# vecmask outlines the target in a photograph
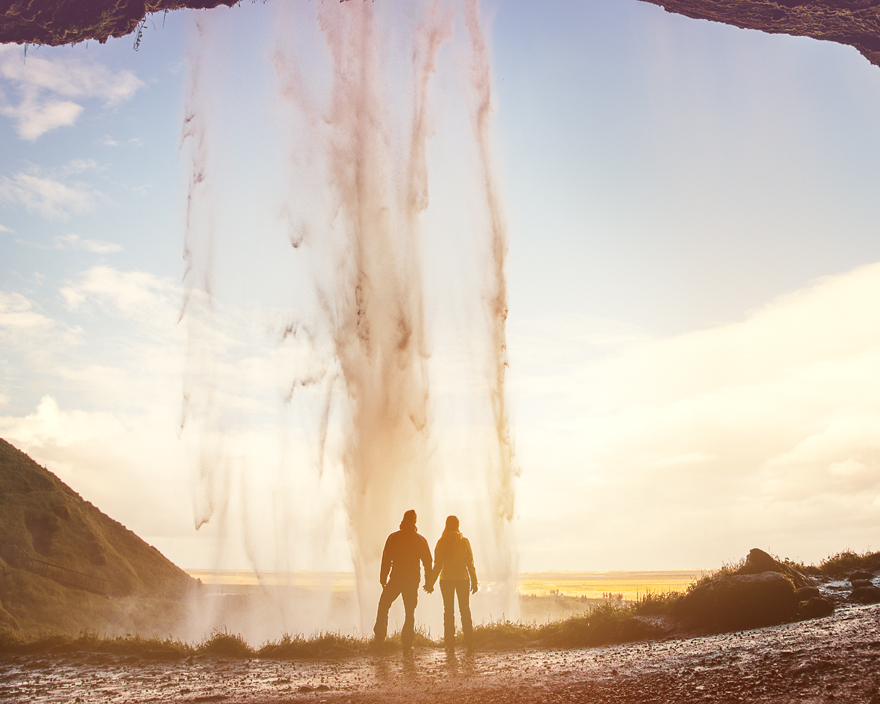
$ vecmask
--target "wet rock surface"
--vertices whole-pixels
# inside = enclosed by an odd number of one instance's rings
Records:
[[[829,615],[835,610],[835,606],[832,600],[825,597],[818,596],[813,597],[801,602],[798,611],[799,618],[806,619],[822,617]]]
[[[852,592],[848,598],[848,601],[863,604],[871,604],[880,603],[880,588],[869,583],[861,586],[854,586]]]
[[[317,661],[228,660],[200,657],[170,661],[92,654],[71,656],[21,655],[0,657],[0,700],[20,702],[211,701],[252,703],[271,702],[505,702],[592,702],[598,704],[694,702],[880,702],[880,606],[845,605],[826,618],[719,635],[570,650],[524,650],[448,658],[440,651],[419,649],[410,660],[398,654]]]

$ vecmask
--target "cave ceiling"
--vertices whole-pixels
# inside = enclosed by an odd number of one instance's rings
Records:
[[[231,6],[238,4],[238,0],[0,0],[0,43],[60,45],[92,40],[104,43],[111,37],[121,37],[137,32],[140,24],[147,16],[185,8],[208,9],[222,5]]]
[[[709,20],[773,34],[785,34],[801,36],[853,46],[874,65],[880,66],[880,0],[778,0],[774,2],[767,0],[640,0],[663,7],[666,11],[697,19]]]
[[[691,18],[709,20],[770,33],[809,37],[853,46],[873,64],[880,65],[880,0],[708,0],[641,0]],[[241,0],[0,0],[0,43],[61,45],[91,40],[104,42],[111,37],[119,37],[138,32],[140,23],[149,15],[183,8],[204,9],[237,4]]]

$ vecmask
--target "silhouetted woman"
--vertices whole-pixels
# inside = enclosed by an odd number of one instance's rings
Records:
[[[439,575],[440,588],[444,607],[444,642],[447,653],[454,652],[455,621],[454,614],[454,602],[457,594],[465,647],[473,651],[473,629],[469,603],[469,593],[477,593],[478,585],[470,543],[459,530],[459,519],[455,516],[449,516],[446,521],[446,527],[436,546],[433,575],[425,591],[431,591]]]

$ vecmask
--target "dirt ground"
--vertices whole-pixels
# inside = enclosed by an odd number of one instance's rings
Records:
[[[0,700],[18,702],[147,702],[156,701],[252,703],[299,702],[367,703],[378,702],[497,702],[503,704],[534,702],[644,703],[659,702],[880,702],[880,605],[840,607],[831,617],[773,627],[720,635],[572,650],[528,649],[510,652],[485,652],[448,658],[442,651],[419,649],[410,659],[398,654],[317,661],[227,660],[199,656],[183,660],[157,661],[99,654],[6,656],[0,659]]]

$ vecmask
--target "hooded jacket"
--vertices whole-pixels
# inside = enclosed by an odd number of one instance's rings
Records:
[[[438,541],[435,550],[435,559],[434,574],[430,584],[433,584],[439,576],[440,581],[455,580],[470,580],[470,585],[477,584],[477,578],[474,565],[473,554],[469,540],[459,531],[446,530]]]
[[[414,524],[401,524],[401,529],[388,537],[383,552],[380,576],[380,581],[384,584],[390,573],[390,579],[396,582],[418,586],[421,577],[420,562],[424,564],[426,580],[432,571],[432,559],[430,549],[426,539],[418,533]]]

